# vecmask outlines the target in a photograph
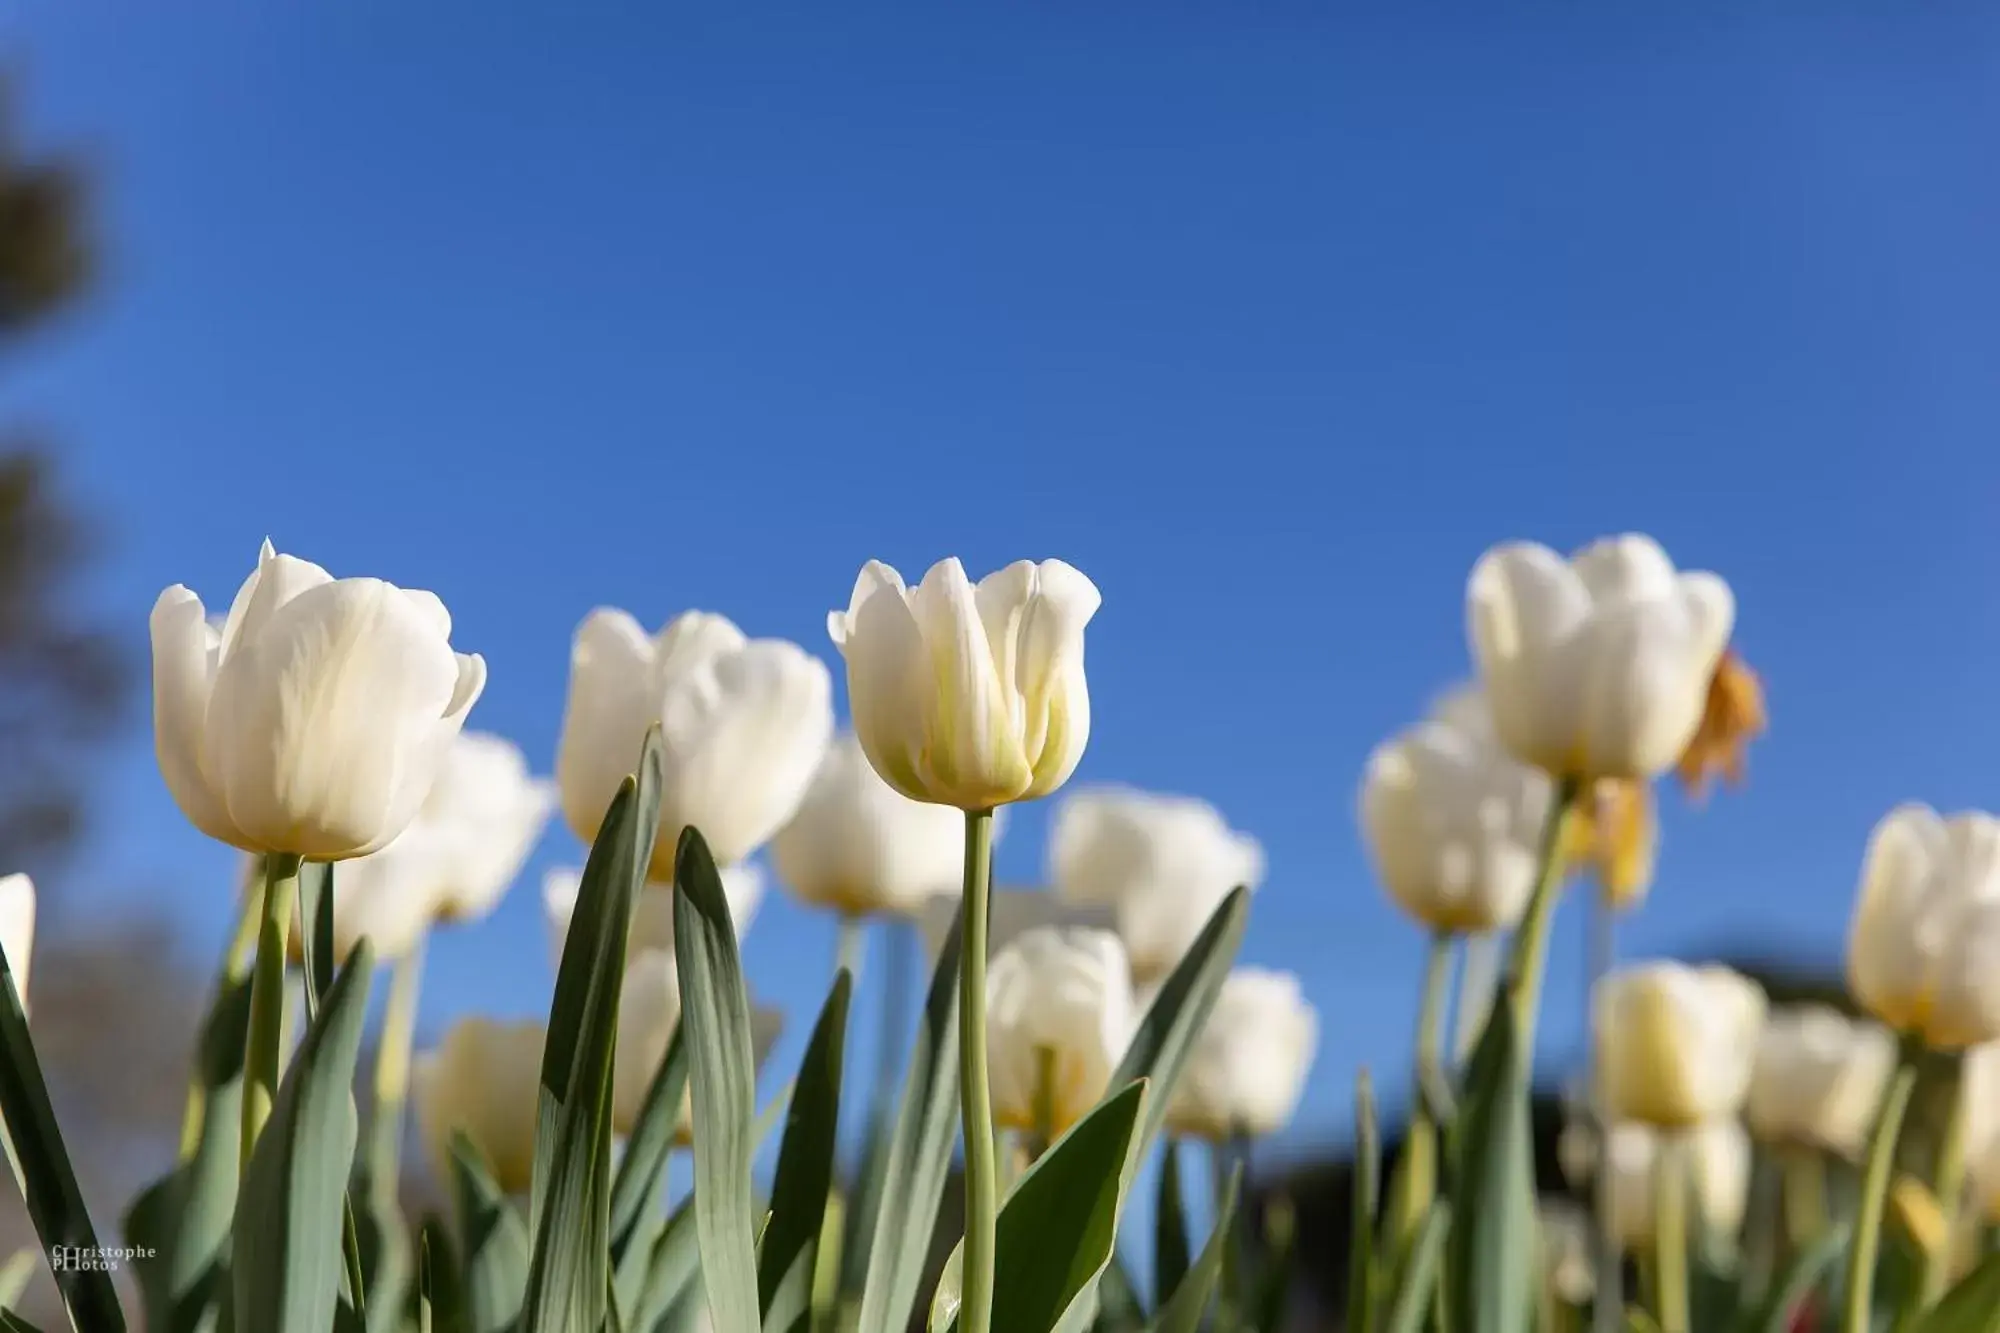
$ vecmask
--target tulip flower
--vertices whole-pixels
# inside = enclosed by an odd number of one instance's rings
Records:
[[[1898,1032],[1910,1034],[1936,1050],[1959,1049],[2000,1037],[2000,820],[1981,812],[1942,817],[1925,806],[1907,805],[1895,809],[1876,826],[1867,848],[1849,940],[1848,976],[1856,997],[1870,1013]]]
[[[209,624],[200,598],[179,584],[162,592],[151,615],[156,750],[164,778],[180,809],[202,832],[244,850],[331,862],[365,855],[386,846],[415,818],[453,741],[486,682],[483,659],[451,650],[449,614],[436,596],[367,578],[334,579],[318,565],[276,553],[266,541],[257,568],[240,590],[221,629]]]
[[[627,959],[655,949],[672,955],[674,938],[673,893],[670,885],[648,884],[639,892],[628,936]],[[550,942],[552,965],[559,971],[563,949],[581,885],[580,868],[561,868],[549,871],[544,879],[543,904]],[[723,867],[719,874],[737,938],[741,941],[755,916],[764,892],[763,872],[754,863]]]
[[[831,681],[826,666],[794,643],[774,639],[748,640],[734,624],[719,615],[689,611],[651,637],[624,611],[600,609],[588,615],[576,634],[556,773],[565,817],[578,838],[592,842],[622,779],[634,770],[647,729],[656,723],[662,728],[663,774],[659,831],[652,855],[651,879],[669,883],[682,829],[698,828],[719,865],[744,861],[790,818],[802,798],[832,736]]]
[[[1747,1093],[1766,1007],[1760,988],[1726,967],[1689,967],[1671,961],[1630,966],[1611,973],[1600,982],[1593,999],[1596,1066],[1605,1112],[1612,1120],[1633,1120],[1665,1129],[1682,1129],[1738,1113]]]
[[[1860,1155],[1898,1056],[1892,1035],[1875,1024],[1854,1020],[1827,1006],[1812,1004],[1781,1009],[1771,1014],[1760,1035],[1745,1111],[1750,1128],[1759,1139],[1778,1146],[1797,1146],[1833,1152],[1852,1159]]]
[[[1740,1227],[1746,1210],[1752,1153],[1748,1133],[1734,1120],[1719,1120],[1678,1132],[1664,1132],[1637,1122],[1614,1124],[1609,1136],[1607,1179],[1610,1229],[1621,1245],[1636,1251],[1654,1242],[1658,1213],[1656,1197],[1659,1158],[1663,1145],[1677,1140],[1683,1147],[1693,1197],[1702,1219],[1716,1232],[1733,1235]]]
[[[1016,562],[972,585],[954,557],[935,564],[913,591],[890,566],[871,560],[860,573],[847,611],[829,614],[829,633],[846,658],[855,730],[872,765],[890,785],[911,799],[976,811],[1047,795],[1067,781],[1086,747],[1090,717],[1083,658],[1084,630],[1102,600],[1091,580],[1062,561]]]
[[[1579,781],[1605,777],[1650,780],[1679,761],[1702,721],[1711,680],[1734,627],[1734,599],[1726,583],[1711,573],[1679,573],[1663,550],[1647,536],[1627,535],[1596,542],[1569,560],[1536,543],[1507,543],[1489,550],[1474,568],[1468,587],[1468,616],[1472,649],[1501,740],[1518,758],[1562,780]]]
[[[1302,996],[1298,978],[1292,974],[1248,967],[1235,969],[1225,980],[1205,1028],[1198,1037],[1170,1099],[1166,1123],[1172,1132],[1223,1144],[1241,1135],[1256,1138],[1270,1135],[1289,1122],[1299,1103],[1317,1042],[1317,1014]]]
[[[1264,854],[1257,840],[1231,829],[1216,808],[1195,798],[1157,795],[1121,788],[1098,788],[1069,796],[1057,810],[1050,838],[1051,877],[1057,897],[1076,907],[1112,906],[1138,983],[1150,982],[1171,972],[1231,891],[1239,886],[1256,887],[1264,873]]]
[[[36,921],[37,899],[34,885],[30,877],[22,872],[0,876],[0,952],[4,953],[6,965],[13,977],[15,990],[25,1010],[28,1004],[29,981]]]
[[[1064,1132],[1100,1101],[1134,1031],[1137,1019],[1126,952],[1118,937],[1105,931],[1043,927],[1026,932],[993,957],[988,979],[992,1093],[995,1121],[1000,1127],[1054,1138]]]
[[[932,896],[960,894],[964,859],[964,822],[962,814],[947,807],[910,799],[887,784],[873,769],[856,738],[847,734],[832,744],[793,819],[774,837],[771,850],[777,874],[800,900],[854,918],[881,913],[914,916]]]
[[[1361,828],[1378,876],[1397,905],[1434,933],[1480,933],[1515,926],[1526,906],[1540,870],[1540,842],[1552,798],[1551,781],[1539,771],[1522,764],[1500,746],[1486,701],[1477,690],[1459,690],[1446,697],[1427,720],[1378,747],[1369,757],[1361,792]]]
[[[535,1136],[540,1096],[540,1076],[546,1033],[541,1021],[506,1023],[471,1016],[456,1022],[436,1049],[418,1056],[411,1079],[418,1124],[440,1180],[451,1180],[450,1145],[453,1130],[463,1131],[484,1159],[499,1187],[508,1194],[526,1194],[532,1186]]]

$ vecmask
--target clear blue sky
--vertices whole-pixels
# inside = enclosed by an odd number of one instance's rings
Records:
[[[1745,942],[1836,959],[1865,833],[1894,801],[1999,805],[1994,430],[2000,422],[2000,21],[1966,7],[1758,6],[1758,17],[1456,6],[1400,6],[1397,18],[1325,6],[703,7],[670,19],[626,5],[14,3],[3,11],[32,141],[84,146],[101,172],[106,280],[93,308],[11,373],[1,409],[60,430],[70,484],[115,542],[88,595],[143,648],[147,610],[173,581],[226,601],[266,536],[335,570],[436,589],[492,675],[474,719],[552,764],[572,628],[596,604],[626,606],[650,624],[698,606],[836,658],[822,624],[871,555],[913,572],[954,552],[979,572],[1020,556],[1068,558],[1104,590],[1088,645],[1095,728],[1079,777],[1206,795],[1269,849],[1244,958],[1303,972],[1325,1031],[1300,1134],[1340,1129],[1356,1064],[1402,1068],[1420,943],[1373,887],[1353,827],[1354,790],[1366,750],[1464,672],[1463,578],[1489,542],[1527,535],[1561,546],[1636,528],[1735,584],[1742,646],[1767,679],[1776,722],[1746,789],[1692,813],[1672,794],[1661,882],[1626,938],[1635,953]],[[225,933],[233,860],[179,818],[138,727],[105,770],[97,840],[62,890],[95,912],[160,902],[205,952]],[[490,924],[436,943],[425,1032],[463,1011],[542,1012],[548,990],[539,873],[579,851],[559,827]],[[829,923],[773,900],[747,940],[754,989],[793,1015],[780,1063],[794,1060],[833,949]],[[1576,918],[1565,917],[1550,1036],[1558,1049],[1578,1035]],[[1016,817],[1000,857],[1007,879],[1039,872],[1046,811]]]

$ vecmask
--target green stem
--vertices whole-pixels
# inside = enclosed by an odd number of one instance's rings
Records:
[[[1807,1145],[1801,1144],[1781,1149],[1783,1202],[1786,1241],[1793,1254],[1801,1253],[1826,1229],[1828,1214],[1825,1163],[1818,1150]]]
[[[395,961],[377,1052],[374,1079],[375,1094],[369,1179],[379,1201],[394,1201],[399,1180],[403,1124],[421,981],[425,940],[420,934],[409,950]]]
[[[285,1014],[285,969],[288,938],[296,903],[300,858],[289,854],[271,854],[265,858],[265,878],[251,990],[249,1023],[245,1055],[239,1166],[246,1169],[259,1134],[269,1115],[277,1088]]]
[[[1923,1258],[1920,1282],[1911,1295],[1912,1304],[1905,1313],[1912,1317],[1934,1305],[1944,1292],[1949,1275],[1954,1238],[1958,1235],[1958,1220],[1964,1185],[1967,1130],[1967,1118],[1962,1086],[1962,1054],[1952,1053],[1937,1058],[1940,1092],[1949,1107],[1936,1151],[1932,1174],[1932,1191],[1945,1225],[1945,1243],[1927,1250]]]
[[[1434,1198],[1437,1180],[1437,1123],[1441,1108],[1433,1107],[1434,1089],[1443,1084],[1444,1073],[1441,1061],[1443,1023],[1448,1005],[1455,937],[1441,931],[1431,937],[1421,993],[1415,1052],[1416,1087],[1410,1123],[1395,1167],[1388,1217],[1390,1247],[1384,1259],[1400,1267]]]
[[[1869,1333],[1872,1321],[1873,1285],[1884,1210],[1894,1163],[1895,1149],[1916,1076],[1917,1049],[1906,1043],[1896,1072],[1884,1096],[1867,1157],[1848,1256],[1846,1279],[1846,1301],[1840,1333]]]
[[[1589,1032],[1596,988],[1613,965],[1616,956],[1615,913],[1602,892],[1590,897],[1585,978],[1584,1009],[1586,1028],[1586,1094],[1584,1100],[1584,1120],[1599,1157],[1591,1234],[1594,1276],[1593,1333],[1618,1333],[1624,1309],[1622,1249],[1611,1229],[1609,1150],[1609,1126],[1596,1073],[1595,1043]]]
[[[1521,1059],[1533,1062],[1535,1027],[1557,892],[1562,876],[1560,846],[1564,820],[1580,788],[1577,780],[1567,777],[1558,783],[1546,818],[1539,849],[1539,876],[1523,919],[1514,936],[1506,979],[1507,993],[1515,1008]]]
[[[996,1224],[998,1205],[997,1165],[987,1055],[986,977],[990,910],[992,811],[966,811],[966,824],[960,982],[961,1105],[965,1164],[965,1211],[960,1318],[961,1333],[992,1333]]]
[[[263,895],[263,879],[260,857],[253,867],[241,897],[238,921],[225,957],[222,975],[216,990],[216,1002],[241,982],[249,972],[261,922],[261,906]],[[197,1066],[189,1085],[180,1140],[179,1161],[191,1160],[198,1148],[207,1107],[207,1089],[202,1070]]]
[[[1679,1136],[1662,1137],[1656,1156],[1654,1185],[1656,1310],[1663,1333],[1691,1333],[1688,1262],[1689,1251],[1688,1196],[1685,1143]]]

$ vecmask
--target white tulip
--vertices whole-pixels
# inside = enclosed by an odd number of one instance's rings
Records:
[[[1553,792],[1546,775],[1515,760],[1499,743],[1485,698],[1476,690],[1460,690],[1445,698],[1429,719],[1378,747],[1369,758],[1361,793],[1361,827],[1377,873],[1395,903],[1432,931],[1477,933],[1513,927],[1525,909],[1540,870],[1541,842]]]
[[[563,809],[570,827],[586,842],[593,840],[621,782],[638,764],[646,731],[656,722],[661,726],[664,759],[659,833],[652,854],[651,879],[671,883],[678,840],[685,826],[698,828],[718,864],[744,861],[788,820],[797,807],[832,736],[831,681],[826,666],[794,643],[774,639],[748,640],[734,624],[717,614],[685,612],[652,638],[624,611],[599,609],[586,618],[576,634],[557,767]]]
[[[1117,936],[1102,931],[1041,927],[1022,934],[992,957],[987,975],[990,1079],[996,1127],[1020,1130],[1036,1129],[1038,1094],[1046,1100],[1053,1134],[1060,1135],[1100,1101],[1137,1025],[1128,959]]]
[[[1501,740],[1518,758],[1558,777],[1578,780],[1605,777],[1653,779],[1677,763],[1702,720],[1712,676],[1730,638],[1735,602],[1726,582],[1711,573],[1680,573],[1653,539],[1632,534],[1596,542],[1569,560],[1536,543],[1507,543],[1486,552],[1474,569],[1467,588],[1470,641]]]
[[[1078,907],[1064,902],[1053,894],[1042,889],[994,887],[989,899],[988,953],[997,952],[1027,932],[1041,927],[1072,928],[1115,931],[1117,922],[1115,911],[1108,907]],[[917,914],[917,924],[930,962],[935,965],[959,911],[963,899],[955,895],[930,899]]]
[[[872,768],[857,738],[846,734],[832,745],[795,816],[772,840],[772,858],[778,875],[802,901],[852,916],[881,912],[912,915],[931,897],[961,892],[966,833],[964,817],[952,808],[913,800],[890,787]]]
[[[1596,1061],[1608,1116],[1615,1120],[1634,1120],[1664,1128],[1685,1128],[1708,1120],[1736,1115],[1746,1098],[1766,1004],[1761,989],[1727,967],[1689,967],[1672,961],[1633,965],[1615,971],[1599,981],[1593,1003]]]
[[[612,1122],[615,1134],[628,1135],[635,1125],[653,1079],[663,1061],[682,1012],[676,960],[671,950],[650,949],[628,957],[621,990],[613,1079]]]
[[[1987,1042],[1964,1052],[1959,1094],[1964,1125],[1964,1139],[1972,1183],[1983,1216],[1989,1221],[2000,1222],[2000,1042]]]
[[[847,661],[849,693],[856,732],[872,765],[889,784],[910,798],[974,811],[1048,795],[1073,773],[1087,742],[1090,718],[1084,666],[1084,630],[1101,603],[1099,591],[1081,572],[1058,560],[1016,562],[972,585],[956,557],[936,563],[915,590],[908,589],[897,571],[876,560],[863,566],[847,611],[829,614],[828,631]]]
[[[628,936],[627,960],[651,950],[663,950],[671,955],[674,942],[673,892],[669,885],[647,884],[638,895]],[[550,940],[552,966],[559,971],[563,949],[581,885],[582,869],[570,867],[550,870],[544,878],[543,907]],[[719,874],[737,938],[740,942],[751,925],[764,894],[763,872],[754,863],[720,867]]]
[[[453,1130],[462,1130],[485,1159],[496,1183],[507,1194],[525,1194],[532,1186],[535,1134],[540,1095],[540,1076],[546,1033],[540,1021],[502,1022],[470,1016],[456,1022],[436,1049],[420,1054],[413,1063],[411,1089],[419,1128],[439,1180],[451,1180],[449,1147]]]
[[[1917,1036],[1934,1049],[1957,1049],[2000,1037],[2000,820],[1979,812],[1943,817],[1925,806],[1907,805],[1895,809],[1876,826],[1867,849],[1849,940],[1848,977],[1859,1003],[1892,1029]]]
[[[1740,1228],[1746,1210],[1752,1155],[1748,1133],[1734,1120],[1719,1120],[1680,1132],[1692,1213],[1716,1233],[1733,1234]],[[1636,1251],[1652,1243],[1656,1219],[1655,1198],[1663,1133],[1641,1123],[1616,1123],[1609,1136],[1609,1219],[1611,1232],[1622,1246]]]
[[[1075,906],[1112,905],[1137,979],[1143,983],[1167,974],[1180,960],[1228,894],[1239,885],[1255,889],[1264,873],[1264,856],[1258,841],[1231,829],[1216,808],[1196,798],[1156,795],[1123,788],[1098,788],[1068,797],[1057,811],[1050,837],[1051,874],[1056,895]]]
[[[0,952],[4,952],[7,965],[13,975],[15,987],[25,1012],[27,1006],[37,907],[36,890],[30,877],[23,872],[0,876]]]
[[[179,584],[162,592],[151,615],[156,751],[165,781],[183,812],[202,832],[248,852],[291,854],[325,862],[362,856],[388,845],[417,815],[450,743],[485,686],[484,660],[450,649],[450,616],[437,596],[366,578],[335,580],[317,565],[275,552],[266,541],[256,571],[245,581],[220,629],[208,622],[201,599]]]
[[[1247,967],[1234,970],[1225,980],[1205,1028],[1198,1037],[1169,1102],[1167,1125],[1172,1132],[1222,1143],[1240,1135],[1266,1137],[1284,1126],[1296,1111],[1317,1044],[1317,1014],[1304,998],[1296,975]]]
[[[1854,1020],[1826,1005],[1810,1004],[1781,1009],[1770,1015],[1760,1037],[1745,1110],[1750,1127],[1759,1138],[1778,1145],[1804,1145],[1854,1157],[1863,1149],[1897,1058],[1894,1037],[1876,1024]]]

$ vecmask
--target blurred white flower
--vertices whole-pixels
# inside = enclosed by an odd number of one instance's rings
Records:
[[[31,879],[25,872],[0,876],[0,948],[13,975],[16,989],[25,1011],[29,1003],[29,989],[37,906],[36,889]]]
[[[1849,940],[1848,978],[1860,1003],[1890,1028],[1917,1036],[1934,1049],[1962,1048],[2000,1037],[2000,821],[1985,813],[1965,813],[1946,818],[1919,804],[1895,808],[1875,827],[1867,848]]]
[[[652,1081],[664,1058],[681,1014],[677,966],[672,951],[655,948],[629,955],[621,990],[613,1079],[612,1120],[614,1134],[627,1135],[633,1129]],[[682,1122],[687,1121],[687,1107],[683,1106]]]
[[[698,827],[719,865],[744,861],[793,815],[832,736],[831,679],[825,665],[795,644],[776,639],[750,640],[724,616],[686,612],[651,637],[623,610],[598,609],[577,630],[556,771],[564,813],[572,830],[587,843],[594,839],[621,781],[636,768],[647,728],[661,724],[664,762],[659,830],[652,858],[651,879],[671,883],[678,840],[685,826]]]
[[[874,770],[854,735],[840,737],[829,749],[795,816],[773,839],[771,854],[778,875],[802,901],[853,916],[875,913],[915,914],[932,896],[961,893],[965,850],[965,818],[954,808],[913,800],[890,787]]]
[[[1076,907],[1043,889],[995,886],[989,898],[989,955],[997,952],[1027,932],[1040,927],[1075,928],[1115,931],[1117,920],[1115,911],[1108,907]],[[929,961],[934,967],[963,901],[957,894],[928,900],[917,914],[917,923]]]
[[[1761,1140],[1780,1145],[1803,1145],[1854,1157],[1863,1149],[1898,1055],[1892,1035],[1876,1024],[1852,1019],[1827,1005],[1807,1004],[1779,1009],[1770,1015],[1761,1033],[1745,1111],[1750,1128]]]
[[[1050,836],[1051,875],[1056,895],[1073,906],[1112,906],[1137,980],[1143,983],[1166,975],[1180,960],[1231,890],[1241,885],[1255,889],[1264,874],[1263,850],[1255,839],[1231,829],[1215,807],[1197,798],[1151,794],[1117,786],[1076,792],[1058,807]]]
[[[1459,1063],[1468,1062],[1484,1031],[1503,972],[1505,939],[1499,933],[1484,933],[1470,936],[1465,941],[1458,987],[1453,1050]]]
[[[1102,1099],[1110,1076],[1125,1053],[1136,1024],[1128,959],[1117,936],[1103,931],[1041,927],[1027,931],[992,957],[988,972],[989,1065],[996,1127],[1033,1131],[1035,1127],[1038,1091],[1046,1098],[1053,1134],[1060,1135]]]
[[[1690,1193],[1690,1214],[1718,1233],[1732,1235],[1740,1229],[1747,1203],[1752,1154],[1748,1133],[1734,1120],[1720,1120],[1679,1132]],[[1655,1227],[1655,1190],[1663,1133],[1640,1123],[1616,1123],[1609,1136],[1609,1219],[1611,1232],[1626,1249],[1638,1249],[1651,1243]]]
[[[648,884],[639,892],[628,936],[627,960],[651,950],[664,950],[671,955],[674,941],[673,894],[670,885]],[[562,952],[580,888],[582,872],[578,867],[551,869],[544,878],[543,907],[550,940],[552,967],[559,971]],[[719,873],[737,939],[741,941],[752,923],[764,893],[763,871],[753,863],[721,867]]]
[[[1601,1090],[1610,1119],[1637,1121],[1663,1128],[1683,1128],[1739,1112],[1747,1093],[1766,1005],[1762,990],[1741,975],[1723,966],[1689,967],[1672,961],[1631,965],[1613,972],[1599,982],[1593,1004],[1596,1059]]]
[[[1593,543],[1569,560],[1537,543],[1505,543],[1486,552],[1470,575],[1467,599],[1471,645],[1502,742],[1519,758],[1554,776],[1575,779],[1656,777],[1677,764],[1703,719],[1711,679],[1730,638],[1736,606],[1728,585],[1713,573],[1678,573],[1661,546],[1646,536],[1630,534]]]
[[[498,1186],[508,1194],[525,1194],[532,1186],[535,1131],[539,1105],[539,1082],[546,1032],[540,1021],[500,1022],[475,1016],[461,1019],[451,1027],[438,1047],[420,1054],[413,1063],[411,1088],[418,1126],[439,1181],[452,1180],[449,1147],[453,1130],[462,1130],[484,1158]]]
[[[1574,1306],[1588,1305],[1595,1291],[1595,1273],[1592,1232],[1588,1216],[1583,1210],[1563,1203],[1548,1202],[1539,1207],[1539,1240],[1544,1279],[1564,1303]]]
[[[1172,1132],[1220,1143],[1239,1135],[1267,1137],[1289,1122],[1299,1103],[1317,1044],[1318,1016],[1304,998],[1296,975],[1244,966],[1227,976],[1205,1029],[1199,1035],[1170,1099],[1166,1122]]]
[[[1101,603],[1099,591],[1081,572],[1059,560],[1016,562],[972,585],[956,557],[935,564],[915,590],[907,589],[898,571],[878,561],[867,562],[857,579],[847,611],[829,614],[828,632],[845,657],[855,730],[872,765],[891,786],[910,798],[974,811],[1047,795],[1065,783],[1085,751],[1090,721],[1084,662],[1084,630]]]
[[[320,566],[275,552],[268,540],[220,630],[209,622],[199,597],[180,584],[162,592],[151,615],[156,750],[163,777],[184,814],[205,834],[249,852],[294,854],[323,862],[362,856],[388,845],[418,813],[451,741],[485,686],[486,668],[480,656],[456,654],[449,645],[450,616],[437,596],[368,578],[334,579]]]
[[[1434,932],[1479,933],[1513,926],[1524,911],[1539,872],[1540,846],[1553,789],[1546,775],[1515,760],[1497,741],[1486,700],[1475,688],[1447,695],[1427,720],[1378,747],[1369,757],[1361,792],[1361,827],[1378,875],[1395,903]]]

